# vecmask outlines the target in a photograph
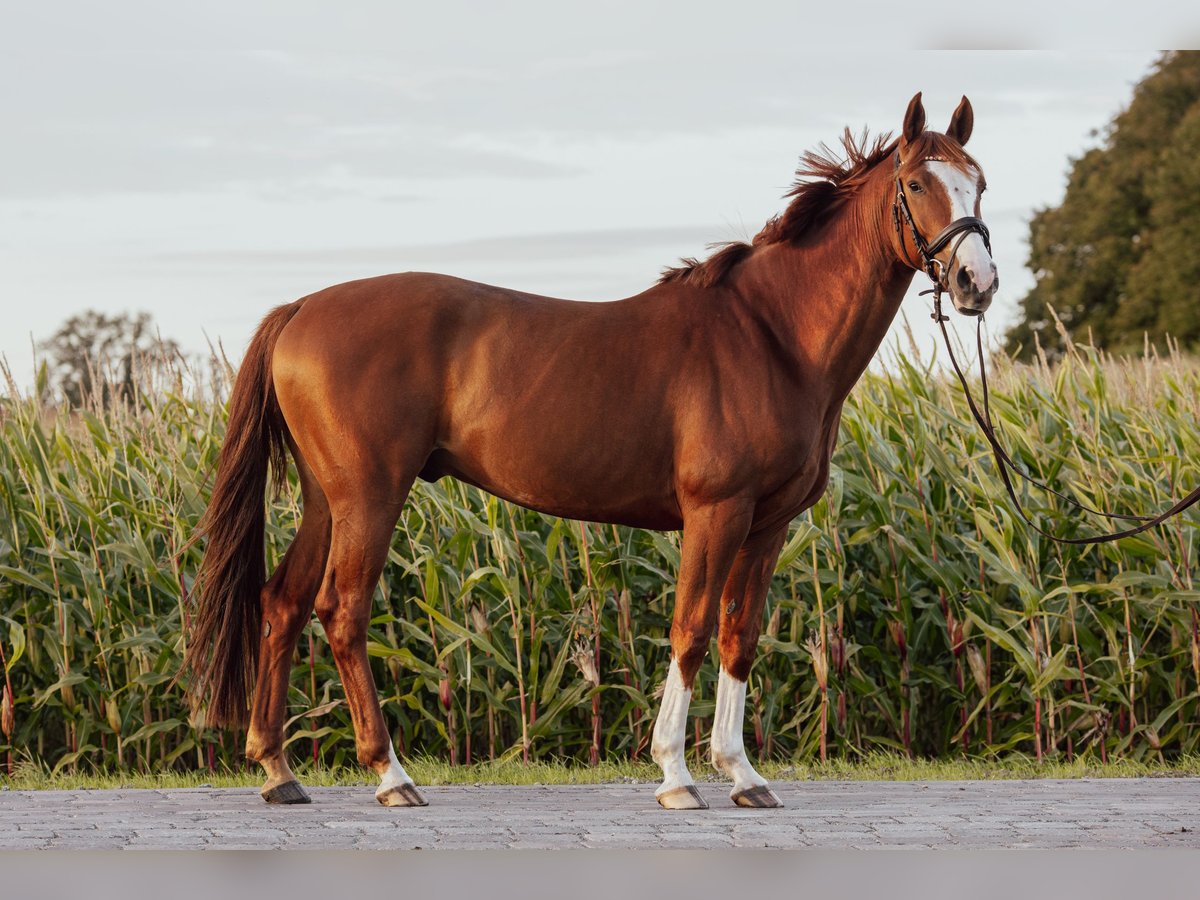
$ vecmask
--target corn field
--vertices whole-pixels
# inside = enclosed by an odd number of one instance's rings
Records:
[[[830,486],[820,503],[794,523],[774,578],[748,697],[747,744],[768,758],[852,757],[879,749],[926,757],[1023,753],[1039,759],[1153,759],[1200,751],[1200,623],[1194,579],[1197,532],[1195,514],[1114,545],[1062,548],[1017,521],[956,383],[900,354],[885,372],[868,374],[847,403]],[[31,763],[56,770],[240,769],[243,734],[205,727],[202,714],[190,718],[176,674],[200,547],[189,543],[206,498],[223,433],[228,371],[202,386],[180,374],[145,385],[132,402],[70,411],[47,407],[11,383],[0,403],[0,665],[4,672],[0,772]],[[399,750],[463,763],[502,757],[588,761],[648,758],[657,687],[665,677],[679,536],[551,519],[449,480],[417,485],[400,521],[376,599],[368,644],[384,710]],[[992,413],[1020,464],[1089,505],[1134,512],[1153,512],[1200,481],[1200,365],[1177,352],[1119,361],[1076,347],[1055,367],[994,361]],[[288,738],[293,756],[332,766],[354,762],[353,731],[330,651],[315,617],[300,639],[291,685]],[[1038,524],[1064,535],[1093,533],[1106,525],[1027,489],[1023,494]],[[268,562],[273,565],[287,546],[301,512],[294,480],[269,509]],[[695,749],[706,752],[717,674],[711,658],[700,672],[693,701]]]

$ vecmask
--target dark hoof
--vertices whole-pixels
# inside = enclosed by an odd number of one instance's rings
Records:
[[[776,794],[767,785],[760,785],[732,794],[731,797],[738,806],[749,808],[782,808],[783,804]]]
[[[385,791],[376,794],[377,801],[384,806],[393,807],[422,807],[428,805],[426,801],[413,784],[406,783],[390,788]]]
[[[262,792],[263,799],[270,804],[284,804],[288,805],[299,804],[311,804],[311,799],[299,782],[293,780],[276,786]]]
[[[672,789],[656,795],[656,799],[663,808],[675,810],[694,810],[709,809],[708,805],[694,785],[687,785]]]

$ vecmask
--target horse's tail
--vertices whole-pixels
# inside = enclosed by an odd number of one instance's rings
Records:
[[[208,538],[194,587],[184,666],[190,675],[188,694],[193,713],[206,706],[204,720],[207,725],[243,725],[247,719],[249,698],[256,672],[261,622],[260,595],[266,579],[264,553],[265,495],[269,467],[277,489],[286,479],[286,426],[280,412],[272,380],[272,357],[277,338],[300,307],[299,302],[277,307],[266,316],[253,337],[237,375],[230,402],[225,439],[218,458],[216,479],[208,506],[197,531]]]

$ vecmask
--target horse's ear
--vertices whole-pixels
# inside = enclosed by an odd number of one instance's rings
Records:
[[[922,102],[922,92],[917,92],[913,97],[908,105],[905,115],[902,132],[903,143],[910,143],[918,138],[925,129],[926,117]]]
[[[953,114],[949,125],[946,131],[946,135],[954,139],[961,145],[965,145],[973,132],[973,110],[969,99],[964,95]]]

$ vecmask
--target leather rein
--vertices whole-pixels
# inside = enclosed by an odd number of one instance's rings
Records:
[[[969,234],[979,233],[991,255],[990,235],[986,224],[977,217],[962,217],[951,222],[930,241],[925,241],[913,220],[899,172],[902,162],[898,151],[895,157],[895,175],[896,193],[892,206],[893,220],[903,254],[907,255],[902,219],[919,257],[919,264],[913,266],[925,272],[934,286],[921,294],[932,294],[934,310],[931,317],[939,326],[955,373],[964,391],[970,411],[989,444],[1004,486],[1022,520],[1038,533],[1060,544],[1084,545],[1110,542],[1141,533],[1162,523],[1200,501],[1200,487],[1196,488],[1165,511],[1153,516],[1116,514],[1091,508],[1034,478],[1018,467],[999,441],[990,413],[990,404],[982,336],[982,313],[977,320],[976,342],[982,391],[982,411],[976,401],[955,355],[946,324],[948,317],[942,313],[941,297],[948,289],[946,279],[960,245]],[[1112,520],[1136,522],[1141,524],[1126,529],[1083,538],[1065,538],[1054,535],[1032,521],[1017,496],[1011,474],[1064,500],[1081,510]],[[954,240],[947,263],[943,265],[934,255]]]

